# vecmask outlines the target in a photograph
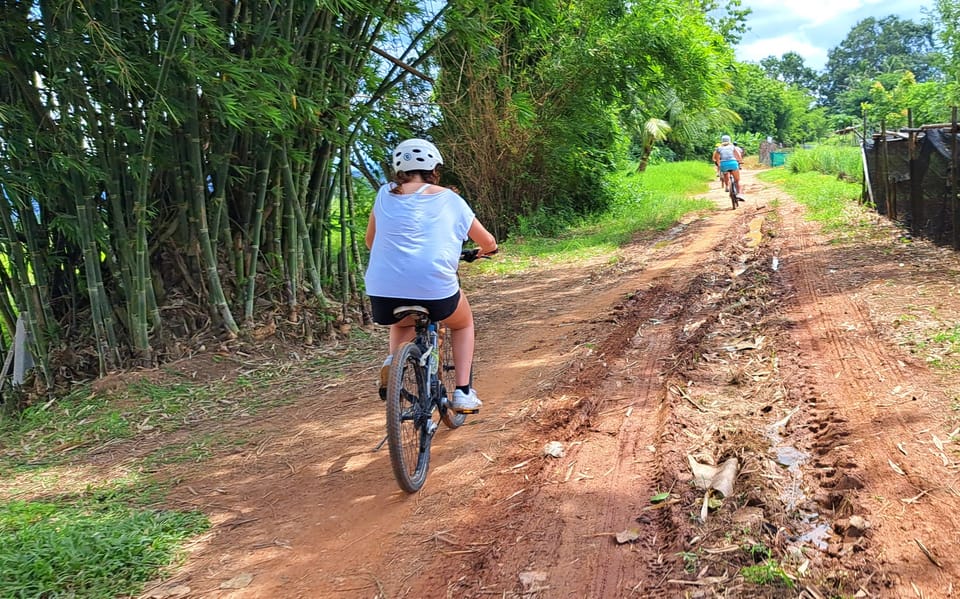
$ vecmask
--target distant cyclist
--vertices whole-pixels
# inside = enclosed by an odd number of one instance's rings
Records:
[[[715,149],[712,159],[721,174],[726,189],[727,185],[727,178],[732,174],[734,180],[737,184],[737,188],[738,192],[737,196],[738,200],[743,200],[740,183],[740,165],[743,159],[743,154],[741,149],[736,145],[732,143],[730,135],[723,135],[719,146]]]

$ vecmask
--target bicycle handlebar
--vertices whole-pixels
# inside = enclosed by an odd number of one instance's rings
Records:
[[[498,249],[497,249],[490,253],[482,256],[479,255],[480,249],[478,248],[471,248],[473,249],[462,250],[460,256],[460,260],[467,262],[473,262],[479,258],[488,259],[494,254],[498,253]]]

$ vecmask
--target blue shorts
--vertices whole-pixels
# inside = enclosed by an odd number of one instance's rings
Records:
[[[720,162],[720,172],[726,172],[739,170],[739,162],[736,160],[725,160]]]
[[[426,300],[370,296],[373,322],[382,325],[390,325],[400,321],[393,314],[394,309],[401,306],[419,305],[425,307],[429,312],[431,320],[440,321],[452,315],[458,307],[461,293],[457,291],[454,295],[444,299],[436,300]]]

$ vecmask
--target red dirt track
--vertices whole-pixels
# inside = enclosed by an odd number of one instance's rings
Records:
[[[455,598],[788,597],[948,597],[960,575],[956,430],[958,385],[953,369],[933,368],[907,342],[923,314],[956,324],[958,258],[923,242],[900,243],[895,229],[878,220],[876,237],[853,243],[830,243],[790,197],[744,171],[745,204],[733,211],[715,183],[709,193],[719,209],[605,256],[575,264],[542,265],[519,276],[477,276],[464,267],[465,284],[478,319],[477,387],[485,407],[458,430],[441,429],[434,441],[430,473],[424,490],[411,496],[397,489],[384,439],[383,407],[374,388],[378,355],[346,381],[304,379],[292,404],[253,418],[221,423],[251,431],[256,441],[197,465],[177,465],[174,507],[205,510],[214,521],[213,529],[193,546],[187,562],[143,597],[264,598]],[[733,457],[739,469],[732,494],[721,499],[714,491],[706,520],[701,519],[705,491],[695,486],[690,462],[717,465]],[[542,449],[551,440],[563,445],[563,457],[545,456]]]

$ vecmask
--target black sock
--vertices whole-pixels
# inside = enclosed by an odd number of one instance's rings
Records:
[[[459,390],[465,394],[469,394],[470,390],[470,385],[465,385],[467,386],[456,386],[456,389]]]

